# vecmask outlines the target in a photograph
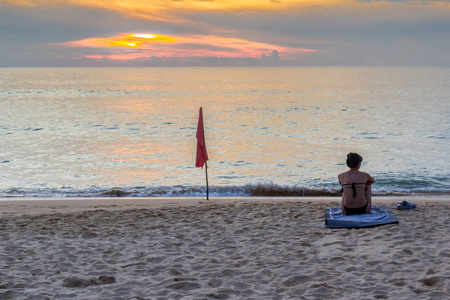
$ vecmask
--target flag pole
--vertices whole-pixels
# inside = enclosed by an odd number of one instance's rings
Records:
[[[208,169],[207,163],[205,160],[205,166],[206,182],[206,188],[207,200],[209,200],[209,190],[208,177],[208,173],[207,169]]]
[[[208,156],[206,148],[205,138],[204,133],[203,116],[202,107],[200,107],[199,112],[199,116],[197,130],[196,134],[197,142],[197,146],[196,167],[201,167],[205,166],[206,180],[206,186],[207,200],[209,200],[209,186],[208,181],[207,164]]]

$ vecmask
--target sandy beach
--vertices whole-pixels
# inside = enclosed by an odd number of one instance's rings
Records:
[[[197,198],[7,199],[0,199],[0,299],[450,299],[450,196],[421,195],[404,197],[374,197],[373,205],[387,205],[394,211],[399,223],[364,229],[325,229],[324,208],[338,206],[339,197],[245,198],[220,198],[208,200]],[[408,211],[397,211],[394,204],[403,200],[418,203],[418,208]]]

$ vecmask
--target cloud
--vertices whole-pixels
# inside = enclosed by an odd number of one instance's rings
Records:
[[[191,35],[183,36],[170,36],[151,33],[123,33],[118,35],[104,38],[91,38],[75,41],[60,43],[55,45],[60,46],[79,48],[94,48],[101,49],[102,54],[87,54],[83,57],[97,59],[100,57],[115,60],[121,60],[134,59],[154,56],[163,57],[217,57],[240,58],[258,58],[267,53],[277,53],[280,51],[287,57],[316,52],[314,49],[303,49],[284,47],[234,38],[228,38],[216,36]],[[273,49],[279,49],[274,52]]]
[[[202,63],[223,63],[232,58],[262,60],[262,55],[271,56],[276,49],[282,63],[317,65],[354,64],[373,65],[418,64],[449,65],[450,1],[430,1],[408,0],[399,1],[325,0],[300,1],[296,0],[283,0],[277,2],[253,0],[244,1],[230,0],[198,1],[192,0],[176,1],[164,0],[140,1],[58,0],[2,0],[0,10],[0,66],[83,65],[93,61],[105,63],[127,63],[159,57],[161,62],[173,59]],[[153,34],[177,39],[172,42],[166,43],[127,37],[127,34]]]
[[[182,18],[182,12],[186,10],[193,11],[225,11],[248,10],[265,10],[274,8],[274,4],[269,1],[248,0],[244,1],[236,0],[215,0],[211,1],[207,0],[190,0],[178,1],[156,0],[149,1],[135,0],[112,1],[96,0],[85,0],[81,1],[77,0],[3,0],[6,4],[20,6],[37,8],[41,7],[60,6],[78,6],[113,11],[131,17],[169,22],[185,22],[189,20]],[[298,5],[298,1],[292,0],[283,0],[284,9]],[[311,2],[317,2],[322,3],[326,0],[314,0]]]

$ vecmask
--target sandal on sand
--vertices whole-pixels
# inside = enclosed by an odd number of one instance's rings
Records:
[[[404,202],[399,203],[398,202],[396,206],[398,210],[407,210],[414,209],[416,208],[416,204],[414,203],[408,202],[406,201],[402,201]]]

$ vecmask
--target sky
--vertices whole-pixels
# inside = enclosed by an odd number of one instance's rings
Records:
[[[68,0],[0,0],[0,67],[50,67],[143,66],[450,66],[450,0],[293,0]]]

